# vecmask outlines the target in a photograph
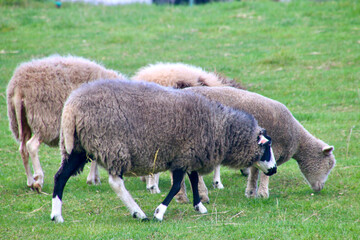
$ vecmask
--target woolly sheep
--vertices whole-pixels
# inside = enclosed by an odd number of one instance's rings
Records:
[[[235,87],[241,89],[245,89],[242,85],[234,80],[225,77],[217,73],[213,72],[205,72],[202,68],[182,63],[158,63],[156,64],[150,64],[146,66],[139,69],[131,79],[134,80],[141,80],[150,82],[154,82],[161,85],[171,87],[182,89],[182,88],[198,86],[208,86],[212,87],[217,86],[230,86]]]
[[[245,89],[242,85],[234,80],[229,79],[217,73],[207,72],[199,67],[194,66],[182,63],[158,63],[156,64],[151,64],[139,69],[132,78],[134,80],[140,80],[157,83],[166,86],[177,88],[182,88],[198,86],[207,86],[211,87],[220,86],[232,86],[241,89]],[[213,185],[215,188],[222,189],[224,188],[220,178],[220,166],[214,170]],[[147,177],[147,188],[154,191],[158,189],[158,176],[154,174],[154,177]],[[181,189],[176,196],[177,202],[185,203],[189,201],[186,195],[185,183],[182,183]],[[205,184],[199,184],[199,190],[202,202],[209,202],[208,191]]]
[[[293,116],[286,106],[279,102],[249,91],[241,90],[229,87],[222,87],[206,88],[197,87],[183,90],[194,92],[202,95],[210,99],[221,103],[232,108],[248,112],[254,116],[262,127],[266,128],[268,133],[272,138],[272,146],[277,164],[280,165],[286,162],[292,157],[296,160],[302,173],[307,181],[314,191],[319,191],[323,188],[329,174],[336,162],[335,158],[333,154],[334,147],[327,144],[311,135]],[[258,170],[251,168],[245,195],[252,198],[256,196],[268,198],[269,194],[268,186],[269,182],[269,178],[261,173],[259,188],[257,191]]]
[[[303,130],[301,136],[308,136],[310,143],[317,147],[312,152],[319,152],[312,157],[296,157],[294,151],[287,141],[290,139],[294,142],[295,146],[304,145],[304,139],[296,139],[293,137],[285,136],[286,125],[275,125],[275,123],[267,122],[268,116],[260,111],[265,108],[269,114],[281,117],[277,111],[282,112],[283,118],[287,117],[292,125],[297,126],[295,129],[304,129],[292,116],[288,109],[280,103],[256,94],[245,91],[237,91],[233,88],[233,92],[218,87],[219,96],[211,96],[213,91],[204,89],[203,95],[208,92],[210,98],[219,101],[223,104],[242,110],[248,111],[256,117],[260,124],[272,130],[270,135],[273,135],[274,144],[274,149],[277,149],[275,156],[279,164],[287,161],[293,156],[298,162],[301,170],[314,190],[318,191],[322,188],[331,169],[335,164],[335,159],[332,153],[334,148],[313,137],[305,130]],[[177,63],[179,64],[169,64],[151,65],[142,69],[138,72],[146,72],[143,74],[139,74],[144,81],[165,81],[156,79],[165,78],[167,83],[172,83],[173,86],[182,85],[191,85],[189,84],[183,84],[182,75],[188,76],[185,79],[197,79],[196,71],[192,70],[197,67]],[[249,176],[246,196],[251,197],[257,195],[261,197],[269,197],[268,184],[269,179],[261,173],[258,193],[256,190],[258,172],[253,168],[251,176]],[[181,202],[188,202],[184,183],[176,198]],[[208,199],[207,190],[201,176],[199,182],[199,189],[206,189],[206,191],[200,191],[201,199]],[[220,178],[220,165],[215,170],[213,184],[218,187],[217,182],[221,183]],[[320,159],[319,164],[322,170],[310,169],[308,168],[316,168],[316,159]],[[229,92],[229,96],[225,96],[221,97],[222,91]],[[304,150],[299,150],[299,155],[305,155]],[[278,110],[271,109],[273,105],[276,105]],[[311,144],[307,144],[307,148],[312,149]],[[258,99],[262,99],[266,104],[265,105]],[[295,133],[288,130],[294,137]],[[283,133],[278,136],[278,132]],[[329,163],[329,168],[325,165]],[[307,168],[306,164],[311,164]],[[247,102],[244,99],[248,97]],[[285,151],[289,151],[287,155]]]
[[[182,63],[156,63],[158,64],[153,64],[140,68],[131,79],[134,80],[142,80],[159,84],[164,86],[178,88],[182,88],[196,86],[231,86],[242,89],[245,87],[233,80],[224,77],[217,73],[207,72],[198,67]],[[146,188],[152,193],[161,193],[158,184],[159,174],[155,174],[141,179],[146,182]],[[202,202],[209,202],[208,191],[205,184],[201,184],[199,191]],[[183,183],[180,192],[176,196],[177,202],[189,202],[189,201],[185,193],[185,184]],[[220,170],[215,171],[213,184],[215,188],[223,188],[223,184],[221,182],[219,174],[215,174]],[[91,170],[87,179],[95,178],[96,166],[96,162],[92,162],[91,166]]]
[[[81,172],[89,158],[95,160],[108,171],[110,185],[127,207],[133,216],[140,219],[147,219],[146,215],[135,202],[124,186],[123,176],[144,175],[169,170],[173,173],[174,182],[168,195],[155,211],[154,218],[162,220],[167,207],[171,200],[178,191],[185,172],[189,175],[193,189],[195,210],[203,214],[207,211],[200,201],[197,187],[198,173],[205,174],[211,172],[215,166],[222,164],[235,168],[248,167],[255,164],[269,175],[276,173],[276,165],[270,143],[262,129],[252,115],[223,106],[194,93],[168,88],[152,83],[133,81],[118,81],[104,80],[84,84],[70,95],[64,106],[61,123],[60,144],[62,155],[61,167],[54,177],[54,186],[51,219],[57,222],[64,222],[61,214],[62,196],[65,185],[70,176]]]
[[[15,71],[7,87],[7,96],[8,116],[10,124],[10,128],[16,140],[20,142],[20,152],[27,177],[27,186],[40,192],[43,186],[44,176],[38,157],[38,150],[41,143],[44,143],[50,146],[58,146],[60,122],[63,105],[70,92],[76,88],[82,83],[96,80],[100,78],[107,78],[111,79],[124,78],[122,75],[112,70],[108,70],[96,63],[83,58],[71,56],[64,57],[56,55],[44,58],[32,60],[21,64]],[[34,172],[34,177],[31,173],[29,162],[29,154],[32,160]]]

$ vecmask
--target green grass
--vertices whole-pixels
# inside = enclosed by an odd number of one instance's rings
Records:
[[[260,239],[358,239],[360,232],[360,166],[359,162],[360,114],[360,2],[351,0],[337,1],[320,1],[294,0],[288,4],[269,1],[246,1],[226,3],[216,3],[192,7],[184,6],[155,6],[135,5],[110,7],[63,3],[62,9],[56,9],[52,1],[20,1],[0,0],[0,223],[0,238],[5,239]],[[203,67],[210,71],[215,70],[241,81],[251,90],[282,102],[287,105],[297,119],[315,136],[334,146],[337,164],[330,175],[325,187],[320,193],[313,193],[304,180],[294,159],[282,165],[276,175],[270,178],[270,199],[247,199],[244,195],[246,180],[238,171],[222,168],[222,178],[225,186],[225,190],[214,190],[211,186],[211,176],[206,176],[211,202],[208,206],[209,214],[201,216],[194,212],[191,205],[182,205],[175,202],[171,203],[162,223],[152,221],[144,223],[134,220],[108,185],[106,171],[101,171],[102,186],[86,186],[87,165],[83,174],[70,179],[65,189],[63,210],[64,224],[54,224],[50,219],[53,178],[60,164],[59,149],[41,146],[40,158],[46,176],[43,191],[48,194],[37,194],[27,189],[23,165],[18,150],[18,145],[13,139],[9,129],[6,111],[6,87],[14,69],[22,62],[56,53],[77,55],[97,61],[130,76],[140,67],[160,61],[183,62]],[[153,195],[145,191],[145,185],[137,178],[126,178],[127,188],[148,216],[152,216],[155,207],[162,201],[170,186],[168,173],[162,173],[160,181],[161,194]]]

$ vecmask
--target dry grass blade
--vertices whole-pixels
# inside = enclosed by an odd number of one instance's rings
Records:
[[[348,158],[348,156],[350,141],[353,129],[355,128],[355,124],[354,127],[353,125],[349,132],[349,134],[347,140],[346,155],[345,160],[349,159]]]

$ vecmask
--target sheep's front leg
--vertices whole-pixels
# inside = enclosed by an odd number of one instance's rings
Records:
[[[249,198],[254,197],[256,197],[257,189],[257,183],[259,172],[259,171],[257,168],[253,167],[251,167],[249,173],[247,184],[247,187],[245,192],[245,196]]]
[[[96,161],[91,161],[91,166],[90,171],[87,177],[87,184],[92,185],[99,185],[101,184],[99,171],[97,165]]]
[[[213,183],[214,188],[221,189],[225,188],[224,187],[222,183],[221,184],[220,173],[220,165],[219,165],[215,168],[214,172]]]
[[[145,176],[146,184],[146,189],[151,192],[150,193],[154,194],[159,193],[161,192],[158,186],[159,182],[159,173],[154,174]]]
[[[39,147],[41,143],[39,139],[35,134],[26,144],[27,151],[29,152],[31,160],[32,160],[34,172],[34,178],[35,182],[32,184],[32,188],[38,192],[41,192],[42,186],[43,188],[44,175],[43,171],[41,167],[38,154],[39,148]]]
[[[191,183],[193,194],[193,205],[195,210],[203,214],[208,212],[207,211],[207,210],[200,200],[199,189],[198,190],[199,177],[198,173],[195,171],[194,171],[189,174],[188,175]]]
[[[170,191],[164,200],[156,209],[154,215],[154,219],[161,221],[163,220],[163,217],[169,204],[174,197],[179,191],[181,187],[181,184],[183,180],[185,172],[182,170],[176,170],[172,172],[172,177],[173,181],[172,186]]]
[[[119,176],[109,175],[109,183],[112,188],[125,205],[130,211],[130,212],[134,218],[138,218],[144,220],[148,220],[148,219],[145,214],[138,205],[132,197],[125,187],[124,182],[122,178],[122,176]]]
[[[269,191],[268,187],[269,183],[269,176],[266,176],[262,171],[260,174],[260,181],[258,190],[257,195],[257,197],[268,198],[269,196]]]

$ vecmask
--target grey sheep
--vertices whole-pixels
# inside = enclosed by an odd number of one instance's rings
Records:
[[[150,64],[138,70],[131,79],[134,80],[142,80],[150,82],[154,82],[163,86],[178,88],[182,88],[198,86],[207,86],[211,87],[216,86],[231,86],[244,89],[242,85],[234,80],[225,77],[215,72],[207,72],[199,67],[194,66],[182,63],[157,63],[155,64]],[[160,193],[160,190],[158,186],[159,174],[155,174],[141,179],[146,180],[146,188],[152,193]],[[209,202],[208,191],[205,184],[200,184],[200,188],[199,191],[202,202]],[[176,196],[176,201],[184,203],[189,201],[185,193],[185,185],[183,182],[181,191]],[[215,170],[213,184],[215,188],[223,188],[220,178],[220,170]],[[87,179],[91,179],[91,175],[95,179],[96,166],[96,162],[92,162],[91,166],[91,170]]]
[[[243,85],[232,79],[229,79],[217,73],[208,72],[199,67],[182,63],[159,63],[148,65],[139,69],[132,78],[134,80],[140,80],[157,83],[161,85],[177,88],[182,88],[200,86],[212,87],[219,86],[232,86],[240,89],[244,89]],[[151,175],[146,178],[147,182],[147,188],[151,191],[160,192],[158,185],[158,175]],[[201,200],[203,202],[209,202],[207,186],[202,182],[202,178],[200,178],[199,189]],[[214,170],[213,185],[215,188],[222,189],[224,188],[220,178],[220,165]],[[186,193],[185,185],[183,182],[181,189],[175,197],[178,202],[185,203],[189,202]]]
[[[218,84],[217,90],[196,90],[204,95],[234,108],[247,111],[255,116],[261,125],[271,130],[270,134],[273,138],[274,149],[276,149],[275,155],[279,165],[293,157],[298,161],[301,171],[314,190],[318,191],[321,190],[331,169],[335,164],[335,159],[332,153],[334,148],[315,138],[303,128],[286,107],[280,103],[251,92],[228,88],[224,89],[220,87],[227,84]],[[138,80],[141,78],[146,81],[163,82],[174,86],[181,85],[194,86],[200,75],[204,78],[212,79],[213,74],[205,73],[198,68],[184,64],[178,63],[176,64],[168,64],[150,65],[139,70],[136,75]],[[251,175],[248,180],[248,185],[246,191],[246,196],[251,197],[256,196],[265,197],[269,197],[268,184],[269,178],[262,174],[260,179],[259,190],[257,191],[257,184],[258,172],[254,168]],[[291,141],[297,146],[303,145],[308,141],[307,147],[313,156],[303,156],[307,153],[302,149],[298,149],[298,156],[295,155],[295,149],[286,141]],[[184,183],[176,198],[181,202],[188,202]],[[206,189],[200,192],[202,199],[208,199],[205,183],[203,181],[202,177],[199,178],[199,189]],[[220,167],[218,166],[214,172],[213,186],[219,186],[220,180]],[[280,117],[288,119],[283,123],[288,122],[296,130],[286,130],[287,125],[280,124]],[[296,139],[296,131],[300,131],[303,138]],[[269,116],[274,116],[273,121],[268,122]],[[216,87],[216,84],[205,84],[209,86]],[[289,132],[290,136],[285,136],[285,132]],[[184,84],[184,79],[186,79],[185,83],[193,83],[191,84]],[[316,169],[319,163],[320,170]],[[265,108],[267,113],[262,112]],[[315,149],[311,148],[314,143]],[[305,136],[310,140],[305,140]]]
[[[168,195],[162,203],[156,208],[154,216],[157,220],[162,220],[167,207],[174,195],[179,191],[181,182],[187,171],[193,188],[195,209],[201,213],[207,213],[206,209],[200,201],[197,187],[198,183],[198,173],[205,174],[213,171],[214,167],[221,164],[235,168],[249,167],[255,164],[269,175],[276,173],[276,165],[270,143],[264,132],[252,115],[226,107],[193,93],[165,87],[152,83],[133,81],[118,81],[105,80],[84,84],[70,95],[64,106],[61,122],[60,145],[62,160],[60,167],[54,178],[54,186],[51,219],[57,222],[63,222],[61,211],[63,190],[69,177],[81,172],[89,158],[94,160],[108,171],[110,185],[135,218],[147,219],[146,215],[135,202],[124,186],[123,176],[144,175],[169,170],[173,173],[174,182]]]
[[[64,103],[71,91],[77,88],[80,84],[102,78],[115,79],[124,78],[122,75],[112,70],[108,70],[96,63],[83,58],[71,56],[64,57],[55,55],[40,59],[36,59],[23,63],[16,68],[7,88],[7,100],[8,116],[10,124],[10,128],[15,138],[20,144],[20,152],[24,165],[27,178],[27,186],[40,192],[43,186],[44,174],[39,161],[38,150],[41,143],[44,143],[50,146],[58,146],[61,114]],[[33,163],[34,175],[31,174],[31,169],[29,163],[29,154]]]
[[[336,163],[333,153],[334,147],[327,144],[311,135],[293,116],[286,106],[277,101],[268,98],[248,91],[227,87],[222,87],[206,88],[196,87],[194,88],[188,88],[184,90],[194,92],[202,95],[210,99],[239,110],[245,111],[251,114],[256,118],[260,125],[266,129],[268,134],[272,137],[272,146],[277,164],[280,165],[286,162],[292,157],[296,160],[302,173],[309,184],[314,191],[319,191],[323,188],[329,174]],[[245,195],[252,198],[256,196],[268,198],[269,194],[268,186],[269,182],[269,178],[261,173],[259,188],[257,190],[258,170],[251,168]]]

